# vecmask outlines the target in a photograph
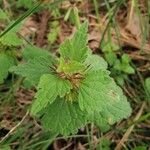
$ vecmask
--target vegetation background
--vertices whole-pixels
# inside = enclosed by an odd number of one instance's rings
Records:
[[[145,150],[150,149],[150,89],[150,0],[69,0],[47,0],[43,1],[31,0],[0,0],[0,74],[0,150],[45,150],[49,149],[60,150],[87,150],[85,149],[109,150],[113,149],[120,150]],[[31,104],[35,93],[35,89],[30,87],[29,83],[21,78],[16,79],[14,74],[8,73],[8,69],[11,65],[12,61],[6,62],[1,59],[2,51],[9,49],[13,51],[17,61],[22,62],[22,52],[27,45],[31,46],[27,48],[41,49],[45,49],[57,55],[59,46],[63,41],[74,33],[79,26],[84,20],[88,20],[89,24],[88,37],[88,43],[94,54],[101,55],[107,61],[111,75],[123,90],[131,105],[133,110],[132,114],[127,120],[123,120],[112,126],[110,130],[105,132],[92,124],[87,125],[86,128],[81,129],[77,134],[66,137],[58,136],[49,132],[45,132],[40,125],[38,121],[33,118],[29,115],[27,110]]]

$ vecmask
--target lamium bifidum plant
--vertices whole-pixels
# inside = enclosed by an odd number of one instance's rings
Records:
[[[41,122],[43,126],[46,130],[50,130],[59,134],[66,135],[73,134],[77,133],[78,129],[85,126],[88,123],[94,123],[102,129],[102,130],[111,125],[117,122],[130,116],[131,112],[131,107],[123,93],[121,89],[114,81],[109,75],[110,73],[107,69],[107,64],[102,57],[91,53],[92,52],[87,45],[87,37],[88,23],[85,21],[71,39],[67,39],[64,43],[60,45],[59,52],[60,56],[58,57],[51,54],[47,51],[42,50],[38,48],[29,46],[24,50],[23,55],[26,61],[27,62],[11,68],[10,71],[22,76],[34,86],[37,90],[31,109],[31,115],[40,118]]]

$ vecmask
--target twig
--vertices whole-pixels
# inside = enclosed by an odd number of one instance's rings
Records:
[[[120,141],[117,145],[115,149],[116,150],[121,150],[122,148],[122,147],[127,140],[129,136],[133,130],[135,125],[133,125],[129,127],[124,135]],[[135,115],[134,121],[137,121],[140,117],[141,116],[146,105],[146,104],[144,101],[139,111],[136,116]]]
[[[8,8],[9,7],[9,3],[5,0],[3,0],[4,9]]]
[[[117,11],[115,10],[119,10],[118,9],[122,3],[124,1],[120,0],[112,10],[113,11],[109,18],[108,22],[103,32],[100,42],[99,47],[101,47],[101,45],[104,39],[106,33],[108,29],[110,24],[111,24],[111,22]]]
[[[28,110],[20,122],[15,126],[4,136],[0,142],[0,144],[6,140],[17,128],[21,125],[28,115],[29,113],[29,112]]]
[[[70,147],[73,143],[69,143],[68,145],[62,148],[61,149],[61,150],[65,150]]]
[[[70,136],[62,137],[58,137],[54,138],[55,142],[57,140],[59,140],[71,138],[83,138],[81,137],[86,138],[88,138],[89,135],[72,135]],[[47,140],[38,142],[39,143],[32,144],[32,148],[33,147],[38,146],[38,145],[46,143],[50,141],[50,139]],[[31,146],[28,146],[24,149],[29,149]]]

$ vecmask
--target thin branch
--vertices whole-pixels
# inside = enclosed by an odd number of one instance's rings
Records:
[[[0,144],[6,140],[18,127],[22,124],[28,115],[29,113],[29,112],[28,110],[20,122],[15,126],[4,136],[0,142]]]
[[[122,148],[122,147],[127,140],[129,136],[133,130],[135,126],[136,125],[133,125],[129,127],[126,131],[126,133],[125,133],[120,141],[117,145],[115,149],[116,150],[121,150]],[[139,111],[136,116],[135,115],[134,121],[137,121],[140,117],[141,116],[146,105],[146,104],[144,101]]]

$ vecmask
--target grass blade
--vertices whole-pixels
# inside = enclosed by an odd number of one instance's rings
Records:
[[[21,22],[27,17],[37,10],[37,7],[38,9],[40,5],[44,3],[43,1],[40,1],[36,3],[32,8],[27,11],[20,17],[12,24],[10,26],[9,25],[7,29],[6,27],[6,30],[3,30],[5,31],[0,34],[0,39],[2,37],[8,32]],[[49,8],[51,8],[61,2],[65,0],[58,0],[50,4]]]

